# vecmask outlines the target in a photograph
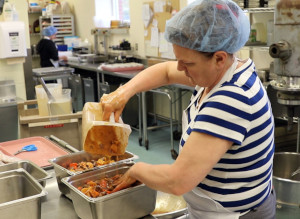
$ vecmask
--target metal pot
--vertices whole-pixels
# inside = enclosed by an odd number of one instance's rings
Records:
[[[274,157],[273,176],[273,184],[275,188],[277,199],[277,215],[281,215],[285,218],[299,218],[300,212],[300,174],[293,175],[292,177],[292,173],[298,169],[300,165],[300,153],[282,152],[280,153],[275,153]]]

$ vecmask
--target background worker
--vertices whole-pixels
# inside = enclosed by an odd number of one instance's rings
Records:
[[[37,51],[40,56],[40,63],[41,67],[58,67],[60,63],[59,61],[61,60],[65,62],[67,62],[67,58],[68,57],[64,56],[59,57],[58,49],[53,40],[56,38],[57,30],[56,28],[52,26],[48,26],[42,30],[43,37],[39,42],[37,45]]]

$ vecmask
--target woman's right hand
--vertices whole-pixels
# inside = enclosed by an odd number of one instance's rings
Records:
[[[100,100],[100,103],[102,107],[103,113],[103,119],[104,121],[108,121],[110,117],[111,113],[115,112],[114,113],[116,123],[117,122],[119,121],[119,118],[128,100],[125,95],[125,92],[123,88],[121,87],[118,88],[118,89],[113,92],[112,93],[103,95]]]

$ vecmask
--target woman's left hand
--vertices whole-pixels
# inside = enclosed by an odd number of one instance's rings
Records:
[[[113,191],[114,192],[116,192],[129,187],[137,181],[136,179],[132,178],[129,174],[129,170],[116,182],[118,185],[116,187]]]

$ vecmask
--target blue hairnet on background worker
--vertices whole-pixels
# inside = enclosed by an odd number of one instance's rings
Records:
[[[195,87],[188,106],[183,113],[182,136],[180,143],[180,152],[173,164],[152,165],[140,162],[133,165],[122,178],[116,190],[128,187],[137,180],[156,190],[177,195],[183,195],[188,205],[189,218],[220,219],[275,218],[276,202],[275,192],[272,183],[272,172],[274,149],[274,120],[270,103],[265,89],[255,71],[255,65],[251,59],[240,60],[233,54],[242,48],[248,40],[250,29],[249,20],[237,4],[230,0],[198,0],[177,13],[166,23],[165,37],[173,46],[173,50],[177,60],[165,62],[149,67],[138,74],[127,83],[108,95],[102,97],[100,102],[104,112],[104,119],[108,120],[111,113],[115,113],[116,122],[128,100],[137,93],[170,84],[182,84]]]
[[[43,38],[41,39],[37,45],[37,51],[40,56],[40,63],[41,67],[58,67],[59,65],[59,61],[60,59],[66,61],[68,60],[65,56],[59,57],[58,50],[53,40],[56,38],[57,30],[54,26],[49,26],[45,28],[42,31]]]

